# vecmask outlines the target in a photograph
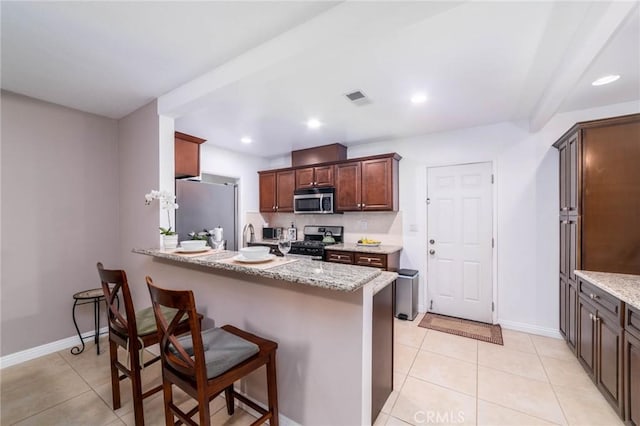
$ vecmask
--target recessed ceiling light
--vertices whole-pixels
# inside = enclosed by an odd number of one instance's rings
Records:
[[[311,129],[315,129],[319,128],[322,124],[318,119],[312,118],[307,121],[307,127]]]
[[[245,144],[248,144],[252,143],[252,139],[250,137],[246,137],[246,136],[240,139],[241,142]]]
[[[601,77],[592,82],[593,87],[594,86],[599,86],[603,85],[608,84],[617,80],[620,78],[620,75],[607,75],[602,77]]]
[[[420,104],[426,102],[427,98],[426,94],[422,93],[414,93],[411,98],[411,102],[414,104]]]

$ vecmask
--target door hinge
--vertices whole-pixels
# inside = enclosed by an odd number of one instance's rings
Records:
[[[494,312],[495,308],[494,302],[492,302],[491,307],[492,312]]]
[[[491,183],[494,184],[494,176],[492,173],[491,178]]]
[[[495,241],[493,237],[491,241],[492,247],[493,249],[495,246]]]
[[[430,204],[430,198],[426,198],[426,204]]]

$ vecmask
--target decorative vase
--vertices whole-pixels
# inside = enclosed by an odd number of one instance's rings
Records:
[[[172,235],[164,235],[162,236],[163,248],[166,249],[173,249],[177,248],[178,242],[178,234],[174,234]]]

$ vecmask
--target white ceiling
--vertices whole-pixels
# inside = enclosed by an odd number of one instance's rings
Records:
[[[161,112],[177,117],[175,129],[207,139],[209,144],[267,157],[285,154],[291,150],[335,142],[352,144],[527,118],[535,128],[556,112],[640,99],[640,21],[637,2],[365,2],[148,3],[13,3],[2,1],[2,88],[108,117],[121,117],[159,96]],[[359,107],[348,102],[343,94],[361,89],[372,101]],[[594,88],[590,82],[606,72],[623,75],[617,83]],[[410,105],[409,98],[415,90],[425,91],[430,99],[421,106]],[[304,121],[313,115],[325,124],[316,131],[306,129]],[[250,136],[254,142],[248,146],[240,143],[241,136]]]

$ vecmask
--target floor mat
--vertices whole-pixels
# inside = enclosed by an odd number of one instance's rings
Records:
[[[470,338],[499,345],[503,345],[503,339],[500,325],[494,325],[447,316],[437,314],[427,313],[420,322],[419,326],[421,327]]]

